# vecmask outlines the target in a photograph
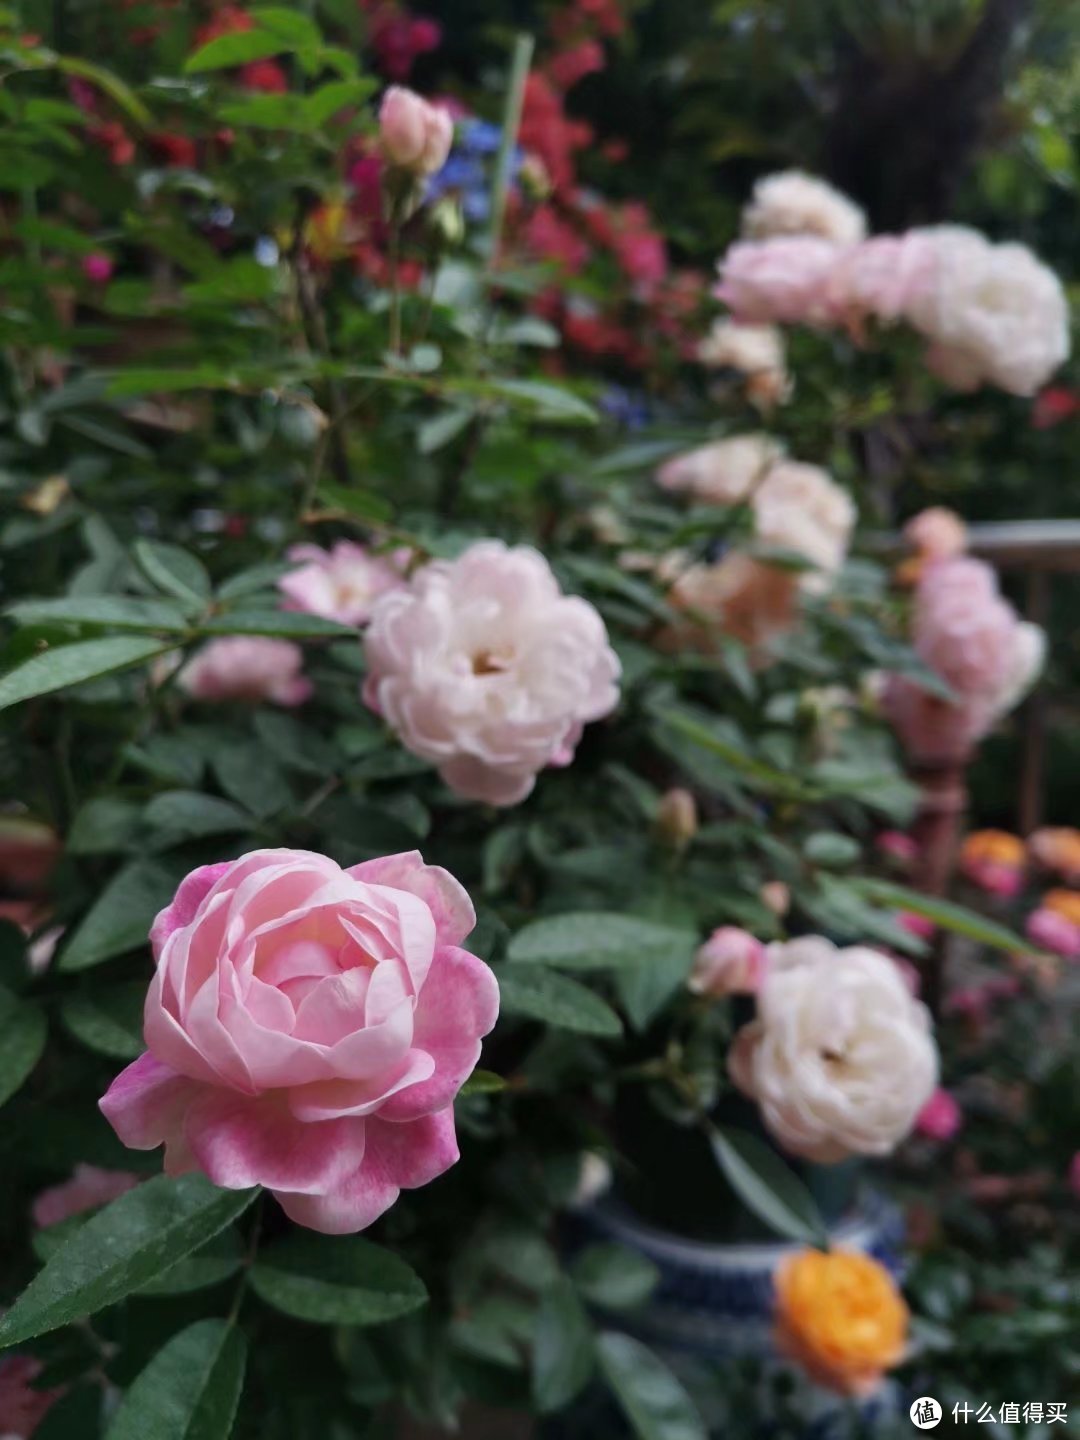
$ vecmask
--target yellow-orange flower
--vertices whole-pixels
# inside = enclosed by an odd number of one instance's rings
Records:
[[[1045,894],[1041,900],[1039,908],[1053,911],[1062,916],[1076,926],[1080,927],[1080,892],[1067,889],[1053,889]]]
[[[847,1395],[865,1395],[875,1390],[885,1372],[902,1361],[906,1346],[910,1311],[888,1271],[870,1255],[838,1249],[827,1253],[807,1249],[783,1260],[776,1274],[776,1337],[779,1347],[819,1384]]]
[[[964,841],[961,852],[961,865],[988,863],[1018,868],[1024,866],[1026,855],[1026,846],[1020,838],[1008,832],[988,829],[971,833]]]
[[[1034,832],[1029,838],[1028,844],[1029,852],[1036,862],[1049,870],[1055,871],[1067,878],[1080,877],[1080,830],[1072,827],[1044,827]]]

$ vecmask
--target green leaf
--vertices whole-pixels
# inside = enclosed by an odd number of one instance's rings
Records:
[[[94,1313],[136,1291],[217,1234],[245,1210],[258,1191],[221,1191],[201,1175],[190,1174],[175,1178],[157,1176],[115,1200],[78,1230],[55,1254],[0,1320],[0,1348],[16,1344]]]
[[[672,1372],[652,1351],[630,1336],[609,1332],[600,1336],[597,1342],[597,1353],[601,1369],[639,1440],[708,1440],[706,1429],[692,1401]]]
[[[170,647],[157,640],[131,636],[115,636],[73,643],[49,649],[32,657],[0,677],[0,710],[35,697],[71,687],[93,679],[138,665],[166,652]]]
[[[646,1257],[622,1245],[604,1243],[588,1246],[575,1260],[572,1273],[575,1283],[589,1302],[608,1309],[630,1308],[641,1304],[655,1288],[660,1278],[659,1268]]]
[[[157,795],[144,809],[145,824],[154,831],[154,848],[167,848],[185,841],[212,835],[234,833],[250,829],[253,823],[251,816],[229,801],[195,791],[176,790]]]
[[[356,638],[358,633],[355,629],[321,617],[295,612],[271,610],[263,611],[246,611],[238,610],[213,617],[199,624],[196,630],[203,635],[254,635],[277,636],[295,639],[330,637],[336,639]]]
[[[180,547],[164,542],[140,538],[133,545],[133,554],[138,568],[156,588],[178,600],[194,613],[203,610],[211,595],[211,583],[204,566],[198,558]]]
[[[124,596],[84,596],[19,601],[4,612],[20,624],[44,624],[60,622],[83,626],[103,625],[113,629],[150,632],[163,631],[181,633],[187,629],[187,623],[181,610],[167,602]]]
[[[292,805],[294,798],[293,792],[275,758],[266,747],[249,739],[242,742],[215,747],[212,757],[212,766],[222,788],[230,798],[260,819],[269,817]]]
[[[62,72],[89,81],[99,88],[131,118],[140,127],[147,128],[153,124],[153,117],[127,84],[118,76],[105,68],[81,58],[69,56],[59,56],[56,61],[57,68]]]
[[[142,1035],[142,1020],[147,987],[141,981],[113,986],[92,988],[69,995],[63,1000],[60,1010],[61,1023],[72,1035],[89,1049],[114,1059],[128,1061],[137,1058],[145,1048]]]
[[[845,868],[856,863],[860,859],[862,851],[858,841],[839,832],[819,831],[808,836],[804,845],[805,858],[813,864],[828,868]]]
[[[1023,954],[1039,954],[1038,948],[1006,927],[954,903],[887,881],[870,878],[860,878],[849,881],[851,887],[876,904],[914,913],[932,921],[940,927],[996,949]]]
[[[470,1076],[458,1092],[458,1098],[467,1098],[471,1096],[498,1093],[505,1089],[507,1082],[503,1077],[489,1071],[477,1069]]]
[[[228,1440],[240,1399],[246,1363],[246,1343],[242,1331],[224,1319],[203,1319],[172,1337],[136,1378],[124,1396],[106,1432],[106,1440]]]
[[[237,67],[253,61],[267,58],[280,54],[287,48],[277,36],[263,29],[255,29],[245,32],[237,32],[216,37],[205,44],[188,57],[183,67],[185,74],[192,74]]]
[[[512,379],[492,382],[486,387],[497,396],[515,401],[536,412],[537,418],[551,422],[595,424],[599,418],[597,411],[572,391],[550,382]]]
[[[250,1274],[252,1288],[266,1303],[296,1318],[321,1324],[378,1325],[423,1307],[428,1297],[424,1285],[409,1266],[396,1255],[357,1235],[330,1238],[309,1232],[295,1231],[287,1238],[261,1252]]]
[[[673,954],[685,959],[685,970],[689,971],[698,937],[692,932],[623,913],[609,912],[575,912],[541,919],[524,927],[513,936],[508,949],[508,958],[516,963],[536,963],[574,970],[614,969],[643,962],[668,960]]]
[[[92,799],[82,806],[74,818],[66,843],[67,853],[75,855],[101,855],[121,852],[127,848],[134,836],[139,823],[140,812],[139,807],[116,796],[106,795]]]
[[[436,452],[460,435],[474,417],[475,411],[470,408],[451,408],[442,410],[420,424],[417,430],[417,448],[421,454],[428,455]]]
[[[622,1023],[610,1006],[583,985],[563,975],[539,966],[514,965],[501,967],[498,974],[503,1014],[520,1016],[581,1034],[615,1037],[622,1033]]]
[[[245,1247],[237,1230],[230,1226],[219,1233],[205,1245],[172,1266],[140,1290],[141,1295],[165,1296],[191,1293],[217,1285],[237,1272],[245,1261]]]
[[[172,899],[181,876],[176,869],[154,861],[139,859],[129,863],[114,876],[63,948],[57,966],[62,972],[86,969],[146,944],[150,926],[157,913]]]
[[[543,1414],[559,1410],[578,1395],[592,1375],[595,1365],[592,1327],[572,1283],[562,1277],[558,1283],[543,1295],[537,1312],[533,1354],[532,1393],[537,1410]]]
[[[746,784],[761,791],[794,799],[809,798],[804,787],[796,778],[761,761],[734,743],[727,731],[721,732],[718,726],[684,708],[665,707],[654,712],[661,729],[673,732],[677,738],[688,741],[720,759]]]
[[[47,1034],[47,1026],[44,1014],[35,1004],[18,998],[5,988],[0,987],[0,1105],[4,1104],[21,1086],[36,1066],[44,1050]]]
[[[779,1155],[765,1143],[749,1133],[726,1127],[711,1127],[709,1134],[713,1154],[733,1189],[748,1209],[779,1235],[803,1244],[823,1248],[828,1247],[828,1233],[816,1204],[806,1187]]]
[[[335,81],[324,84],[303,100],[303,112],[308,123],[317,128],[329,122],[343,109],[361,104],[370,96],[376,87],[376,81],[368,76]]]

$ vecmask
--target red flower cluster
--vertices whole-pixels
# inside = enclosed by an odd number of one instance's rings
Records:
[[[390,79],[401,82],[408,78],[418,57],[434,50],[442,43],[442,27],[431,17],[412,15],[408,9],[392,0],[360,0],[361,8],[368,17],[369,40],[380,68]]]

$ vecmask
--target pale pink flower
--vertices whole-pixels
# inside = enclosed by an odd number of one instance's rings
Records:
[[[657,483],[665,490],[687,494],[697,500],[716,505],[733,505],[744,501],[782,456],[780,444],[763,434],[748,434],[725,438],[677,455],[663,464],[656,474]]]
[[[959,696],[995,699],[1003,690],[1009,674],[1017,618],[1014,610],[999,596],[995,574],[984,562],[968,558],[955,558],[928,565],[917,589],[912,640],[921,658],[944,679]]]
[[[384,593],[405,583],[404,577],[412,557],[412,551],[406,547],[383,555],[374,555],[364,546],[340,539],[328,550],[312,544],[297,545],[288,550],[288,558],[298,566],[279,579],[278,588],[285,598],[282,608],[318,616],[347,625],[358,626],[368,622],[374,602]]]
[[[845,320],[857,334],[866,318],[872,318],[884,324],[891,324],[903,317],[934,280],[934,250],[917,231],[900,236],[877,236],[846,248],[839,255],[830,279],[831,301],[837,317]]]
[[[432,104],[405,87],[392,86],[385,93],[379,112],[379,136],[382,153],[389,164],[424,178],[435,173],[445,166],[453,140],[453,119],[446,109]]]
[[[1041,908],[1031,913],[1026,920],[1025,931],[1028,937],[1034,944],[1069,959],[1080,958],[1080,928],[1063,915],[1053,909]]]
[[[818,466],[790,460],[783,460],[773,466],[750,498],[755,520],[755,540],[777,550],[789,551],[807,560],[816,570],[802,574],[800,582],[805,589],[821,591],[841,568],[846,557],[856,518],[855,506],[849,495],[834,482],[828,472]]]
[[[363,691],[365,702],[388,722],[408,749],[437,765],[445,782],[461,796],[498,805],[516,805],[532,791],[538,772],[549,765],[569,765],[585,724],[609,714],[618,703],[620,666],[599,613],[583,598],[563,595],[546,559],[536,550],[485,540],[474,544],[455,560],[430,563],[415,574],[407,586],[384,595],[376,605],[364,642],[369,673]]]
[[[691,992],[716,998],[737,994],[752,994],[757,992],[764,972],[766,947],[747,931],[731,926],[724,926],[715,930],[707,941],[698,949],[687,985]]]
[[[830,280],[838,255],[838,247],[828,240],[799,236],[740,242],[731,246],[720,263],[720,283],[714,292],[741,322],[825,324],[833,319]]]
[[[910,836],[895,829],[879,833],[875,841],[876,848],[884,855],[906,868],[910,868],[918,858],[920,853],[918,843]]]
[[[852,245],[862,240],[866,232],[866,217],[861,208],[839,190],[817,177],[793,169],[768,175],[756,182],[751,200],[743,212],[741,232],[748,238],[759,240],[777,236],[815,236],[843,245]]]
[[[728,319],[718,319],[714,323],[708,336],[698,347],[697,357],[706,367],[734,369],[745,377],[747,394],[752,403],[764,409],[789,399],[793,388],[793,382],[786,365],[783,335],[776,326],[744,324]]]
[[[933,506],[919,512],[904,527],[903,534],[908,543],[924,558],[930,560],[948,559],[962,554],[967,550],[968,540],[967,528],[961,517],[947,507]]]
[[[187,662],[178,678],[180,686],[194,698],[208,702],[239,701],[254,703],[266,701],[287,707],[300,705],[312,695],[313,685],[302,673],[303,653],[297,645],[284,639],[256,636],[232,636],[210,641]]]
[[[48,1228],[69,1218],[109,1203],[134,1187],[141,1178],[136,1172],[103,1169],[89,1164],[81,1163],[76,1165],[70,1180],[41,1191],[34,1199],[31,1212],[34,1223],[40,1228]]]
[[[883,711],[906,751],[916,762],[943,763],[959,763],[968,761],[976,743],[987,733],[995,718],[992,706],[983,699],[954,703],[935,696],[904,676],[889,675],[881,703]]]
[[[686,622],[668,628],[662,640],[667,649],[695,648],[713,650],[722,636],[732,636],[754,651],[759,662],[771,641],[790,630],[797,621],[798,576],[737,552],[725,556],[717,565],[693,564],[677,576],[667,596],[672,607],[686,614]]]
[[[941,1142],[947,1141],[955,1137],[963,1124],[963,1114],[958,1102],[947,1090],[938,1087],[919,1113],[915,1123],[915,1130],[924,1137]]]
[[[452,1101],[479,1059],[481,1039],[496,1022],[499,996],[494,975],[482,961],[459,946],[476,922],[468,895],[447,871],[425,865],[417,852],[375,859],[345,870],[319,853],[281,849],[260,851],[191,872],[149,934],[156,964],[145,1007],[146,1052],[119,1076],[99,1104],[123,1142],[138,1150],[165,1144],[165,1171],[177,1175],[197,1168],[224,1189],[266,1186],[296,1223],[327,1233],[351,1233],[365,1228],[395,1202],[401,1189],[426,1185],[458,1160]]]

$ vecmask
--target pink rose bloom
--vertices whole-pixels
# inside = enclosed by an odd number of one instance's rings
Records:
[[[379,135],[382,152],[388,163],[400,169],[410,171],[419,177],[431,176],[445,166],[453,140],[453,119],[445,109],[431,104],[406,87],[392,86],[386,91],[379,112]]]
[[[401,1189],[425,1186],[457,1161],[453,1099],[479,1059],[481,1040],[497,1019],[499,995],[494,975],[482,961],[459,946],[476,921],[467,893],[445,870],[425,865],[417,852],[375,859],[345,870],[319,853],[281,849],[261,851],[193,871],[153,924],[150,939],[157,966],[144,1009],[147,1051],[117,1077],[99,1105],[123,1142],[138,1150],[165,1144],[165,1171],[173,1175],[198,1169],[224,1189],[266,1186],[296,1223],[329,1234],[363,1230],[395,1202]]]
[[[139,1182],[140,1176],[134,1172],[109,1170],[87,1164],[77,1164],[70,1180],[43,1190],[34,1199],[31,1212],[35,1225],[43,1229],[59,1223],[64,1220],[109,1203],[131,1189]]]
[[[998,593],[994,572],[980,560],[956,558],[937,562],[927,568],[916,595],[913,642],[921,658],[962,697],[995,697],[1001,692],[1008,677],[1016,614]]]
[[[112,258],[102,252],[93,252],[83,257],[81,269],[86,278],[95,284],[107,284],[112,277],[114,268]]]
[[[185,691],[196,699],[213,702],[238,700],[253,703],[267,701],[286,707],[298,706],[310,698],[314,686],[302,675],[303,653],[297,645],[282,639],[257,636],[231,636],[210,641],[198,651],[182,670],[178,681]]]
[[[910,836],[895,829],[878,834],[875,844],[879,852],[906,868],[910,867],[918,858],[920,853],[918,843]]]
[[[937,1088],[918,1115],[915,1124],[916,1131],[927,1138],[938,1141],[947,1141],[955,1137],[962,1125],[963,1119],[961,1108],[953,1096],[943,1088]]]
[[[811,236],[785,236],[759,241],[738,242],[730,247],[720,264],[721,281],[714,294],[728,305],[737,320],[753,323],[801,323],[813,325],[825,324],[833,318],[829,281],[841,250],[833,242]]]
[[[932,695],[906,677],[890,674],[882,700],[883,711],[908,754],[920,762],[959,762],[967,759],[976,743],[989,730],[994,718],[992,707],[982,700],[955,704]]]
[[[766,947],[752,935],[738,927],[724,926],[714,931],[707,942],[698,949],[687,985],[693,993],[717,998],[737,994],[755,994],[759,988],[766,959]]]
[[[1035,944],[1069,959],[1080,958],[1080,928],[1055,910],[1040,908],[1031,913],[1026,921],[1025,930],[1028,937]]]
[[[584,599],[563,595],[545,557],[529,547],[508,547],[498,540],[473,543],[457,560],[428,563],[406,585],[380,598],[363,642],[369,671],[362,694],[366,703],[385,718],[408,749],[437,765],[448,787],[467,798],[504,806],[518,803],[532,791],[538,772],[547,766],[570,764],[584,725],[609,714],[618,703],[620,666],[599,613]]]
[[[341,539],[328,550],[312,544],[297,545],[288,550],[288,558],[299,566],[278,580],[278,588],[285,598],[282,608],[317,616],[348,625],[358,626],[368,622],[375,601],[384,593],[403,584],[404,576],[412,557],[412,551],[405,546],[385,555],[372,555],[364,546]]]
[[[1022,890],[1025,878],[1023,870],[1019,867],[984,858],[970,859],[962,864],[963,873],[975,884],[989,894],[1008,899],[1013,898]]]
[[[845,248],[839,255],[831,279],[831,297],[835,312],[856,326],[866,317],[872,317],[885,324],[899,320],[933,282],[935,274],[934,249],[920,233],[914,232],[900,236],[880,235]]]
[[[1074,1156],[1069,1167],[1068,1178],[1070,1187],[1075,1195],[1080,1199],[1080,1150]]]
[[[933,506],[923,510],[906,523],[903,530],[904,538],[923,557],[930,560],[950,559],[966,552],[968,541],[967,528],[961,517],[947,507]]]
[[[51,1407],[64,1392],[59,1388],[44,1390],[33,1388],[33,1383],[45,1367],[36,1357],[23,1354],[10,1354],[0,1358],[0,1424],[4,1440],[29,1440]]]

